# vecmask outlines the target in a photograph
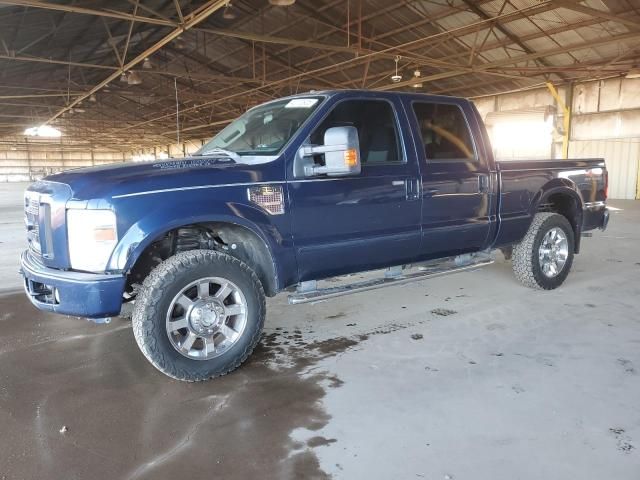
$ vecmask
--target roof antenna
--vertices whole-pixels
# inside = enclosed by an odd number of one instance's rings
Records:
[[[177,83],[177,79],[175,76],[174,79],[175,96],[176,104],[176,125],[177,143],[180,144],[180,139],[179,120],[179,109],[178,94]]]

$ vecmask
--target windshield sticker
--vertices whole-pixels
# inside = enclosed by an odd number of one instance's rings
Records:
[[[288,102],[285,106],[285,108],[309,108],[315,105],[318,101],[318,99],[310,98],[300,98],[298,99],[294,99]]]

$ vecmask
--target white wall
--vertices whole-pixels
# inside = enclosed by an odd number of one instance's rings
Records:
[[[30,182],[56,172],[74,168],[137,160],[143,157],[148,160],[163,158],[167,155],[177,158],[181,158],[198,150],[204,142],[203,140],[189,140],[183,143],[158,146],[154,148],[147,148],[131,151],[113,151],[81,144],[65,138],[60,140],[32,139],[21,138],[5,139],[0,142],[0,182]]]
[[[125,161],[131,155],[121,152],[100,150],[68,143],[57,143],[38,141],[26,142],[22,140],[15,143],[0,144],[0,182],[12,182],[33,181],[50,174],[69,169],[102,164]]]
[[[560,98],[571,99],[571,127],[569,147],[569,157],[604,157],[609,171],[609,197],[616,199],[640,198],[640,189],[638,183],[638,174],[640,159],[640,79],[613,78],[576,84],[571,92],[564,88],[559,89]],[[545,87],[531,91],[484,97],[473,100],[484,118],[493,112],[522,112],[545,106],[556,106],[555,124],[558,130],[562,129],[562,110],[556,103],[549,91]],[[537,148],[523,144],[522,148],[494,149],[497,158],[503,160],[529,158],[542,158],[550,145],[551,157],[561,158],[561,136],[553,135],[551,139],[538,142]]]
[[[569,156],[587,158],[591,157],[600,158],[605,158],[609,175],[609,198],[620,199],[635,199],[637,194],[638,162],[640,155],[640,136],[639,138],[604,140],[578,140],[570,142]]]

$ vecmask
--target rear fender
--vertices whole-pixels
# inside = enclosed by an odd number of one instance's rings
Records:
[[[581,234],[582,220],[584,208],[584,201],[575,183],[569,179],[565,178],[555,178],[547,183],[537,192],[532,201],[530,207],[530,214],[532,218],[539,211],[544,210],[544,205],[548,203],[552,197],[565,197],[573,200],[573,208],[560,212],[567,217],[573,228],[575,244],[575,253],[579,253]]]

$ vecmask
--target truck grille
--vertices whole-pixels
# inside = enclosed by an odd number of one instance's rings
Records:
[[[39,200],[34,198],[25,198],[25,222],[27,230],[27,240],[30,249],[39,254],[41,253],[40,234],[39,227],[40,205]]]
[[[34,183],[27,188],[24,197],[24,216],[27,233],[28,248],[32,256],[42,262],[46,267],[59,268],[69,268],[68,255],[66,244],[65,211],[66,203],[72,196],[71,188],[66,184],[43,180]]]

